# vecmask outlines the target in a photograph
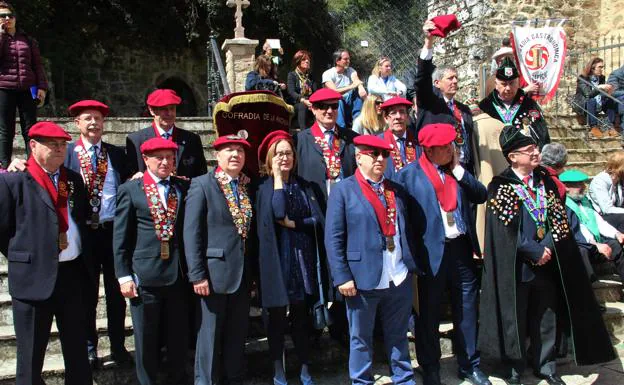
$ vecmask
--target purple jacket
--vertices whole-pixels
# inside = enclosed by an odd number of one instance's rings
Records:
[[[28,90],[31,86],[35,85],[40,89],[48,90],[48,85],[43,67],[39,49],[37,42],[21,32],[18,32],[13,36],[7,33],[2,34],[0,38],[0,88],[11,89]]]

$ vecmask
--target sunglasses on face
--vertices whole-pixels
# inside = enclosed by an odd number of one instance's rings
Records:
[[[377,100],[373,103],[375,103],[375,105],[379,105],[383,104],[383,101],[379,100]]]
[[[374,159],[377,159],[380,155],[384,158],[388,158],[389,156],[389,151],[385,150],[360,150],[360,154],[361,153],[365,155],[370,156]]]
[[[331,107],[333,110],[337,110],[339,105],[338,103],[334,103],[330,104],[318,103],[320,104],[314,104],[314,107],[317,109],[323,110],[323,111],[327,110]]]
[[[4,14],[0,14],[0,19],[8,19],[6,18],[10,19],[14,18],[14,14],[10,13],[2,13]]]

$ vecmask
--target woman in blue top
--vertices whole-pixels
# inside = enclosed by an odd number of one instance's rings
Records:
[[[284,369],[284,334],[290,322],[291,334],[301,366],[300,378],[303,385],[314,385],[308,369],[309,355],[309,346],[310,305],[315,303],[319,297],[319,276],[322,283],[326,281],[326,270],[319,274],[317,263],[324,266],[319,257],[325,253],[318,247],[324,243],[320,238],[323,233],[324,218],[319,200],[324,195],[314,190],[314,185],[293,174],[296,158],[292,137],[285,131],[274,131],[265,138],[259,148],[259,161],[268,177],[261,183],[256,197],[257,229],[259,245],[260,289],[262,305],[268,312],[267,332],[271,358],[274,364],[274,385],[287,385]]]

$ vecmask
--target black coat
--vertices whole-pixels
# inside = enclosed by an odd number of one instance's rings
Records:
[[[414,135],[417,139],[419,131],[426,125],[434,123],[446,123],[455,126],[456,120],[451,110],[448,106],[442,94],[433,85],[432,75],[435,69],[432,60],[423,60],[419,58],[415,76],[415,82],[414,87],[418,105],[418,116],[415,126]],[[461,112],[464,125],[464,150],[467,157],[466,161],[464,165],[471,174],[474,174],[474,156],[472,148],[473,135],[474,127],[472,115],[470,108],[461,102],[454,100],[455,108],[458,108]]]
[[[315,141],[310,128],[301,131],[295,136],[297,159],[297,175],[310,182],[316,184],[324,194],[323,201],[321,206],[324,212],[326,208],[325,203],[327,198],[326,175],[327,170],[320,146]],[[342,174],[343,179],[353,175],[357,166],[355,159],[355,148],[353,144],[353,140],[358,134],[348,129],[338,127],[338,135],[340,139],[340,153]]]
[[[245,252],[252,254],[253,250],[246,246],[234,223],[226,200],[213,171],[192,180],[186,203],[186,211],[184,231],[186,256],[189,269],[189,281],[194,282],[208,279],[211,292],[222,294],[230,294],[235,292],[240,286],[243,279],[249,279],[245,277],[247,264]],[[246,243],[252,243],[253,221]],[[247,189],[251,200],[253,191],[250,185]]]
[[[587,83],[591,83],[590,78],[580,75],[577,81],[575,94],[573,98],[574,103],[572,105],[573,110],[580,115],[584,115],[587,113],[583,110],[586,108],[586,104],[589,99],[594,97],[600,94],[598,87],[593,87]],[[598,77],[598,84],[605,84],[605,76],[602,75]]]
[[[12,297],[27,301],[38,301],[48,299],[52,294],[57,280],[58,264],[58,220],[54,205],[47,191],[37,183],[28,172],[0,174],[0,250],[8,259],[9,292]],[[81,175],[67,169],[70,213],[79,230],[82,243],[86,240],[85,218],[88,212],[86,195]],[[96,278],[93,269],[89,269],[91,257],[83,246],[83,253],[78,258],[84,262],[89,272],[91,280]]]
[[[176,137],[175,141],[178,146],[176,158],[176,165],[177,175],[192,178],[207,173],[207,164],[200,137],[195,133],[176,127]],[[132,175],[138,171],[144,172],[146,168],[140,150],[140,146],[146,141],[156,136],[153,126],[150,126],[128,135],[126,141],[126,152],[130,171]]]
[[[301,98],[301,87],[300,83],[299,78],[294,70],[289,72],[287,76],[287,84],[288,102],[293,105],[299,103]],[[318,84],[310,78],[309,80],[309,84],[313,92],[318,89]]]
[[[522,99],[520,107],[515,116],[512,120],[512,124],[519,129],[524,129],[522,120],[528,120],[532,136],[538,144],[540,149],[546,144],[550,143],[550,138],[547,124],[540,107],[534,100],[524,94],[523,90],[519,89],[512,103],[514,104],[518,102]],[[505,123],[496,110],[494,104],[502,105],[502,103],[498,97],[497,91],[495,89],[485,98],[479,103],[479,108],[485,113],[493,118]]]
[[[272,177],[267,177],[259,186],[256,198],[255,207],[257,218],[257,233],[259,240],[259,273],[262,307],[272,307],[285,306],[289,304],[288,295],[282,272],[276,226],[275,218],[273,214],[272,203],[274,189],[273,187],[274,181]],[[320,257],[322,270],[321,272],[325,290],[328,288],[328,273],[323,240],[324,226],[324,212],[321,208],[322,193],[317,186],[306,181],[300,177],[296,177],[296,181],[306,196],[311,211],[311,215],[317,222],[316,235],[316,245]],[[314,238],[314,231],[310,230],[310,235]]]
[[[175,225],[174,235],[169,242],[170,248],[170,257],[166,260],[161,259],[161,243],[157,238],[144,189],[143,178],[128,181],[119,187],[113,235],[113,244],[115,268],[115,273],[118,278],[137,274],[139,281],[139,285],[157,287],[173,285],[179,278],[179,274],[186,274],[186,262],[184,257],[183,240],[183,222],[185,209],[184,200],[188,187],[188,182],[180,178],[170,177],[171,187],[175,186],[178,193],[178,208]]]
[[[521,210],[526,212],[512,185],[521,182],[509,167],[493,179],[488,188],[484,257],[484,268],[480,301],[479,339],[478,344],[482,353],[514,359],[521,359],[521,343],[518,339],[517,318],[527,316],[515,312],[515,289],[529,260],[531,256],[522,256],[517,252],[519,228],[523,228]],[[616,357],[610,339],[580,256],[579,250],[566,215],[565,207],[558,195],[556,186],[542,167],[534,170],[534,180],[538,183],[543,180],[546,188],[548,209],[547,218],[549,230],[543,242],[549,242],[553,252],[552,260],[544,267],[530,267],[535,269],[550,268],[557,270],[557,286],[562,289],[558,297],[563,300],[565,311],[560,316],[569,318],[576,362],[580,365],[590,365],[609,361]]]

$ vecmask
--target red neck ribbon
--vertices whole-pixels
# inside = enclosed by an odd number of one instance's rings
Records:
[[[340,140],[337,135],[336,131],[334,131],[333,138],[333,143],[329,144],[325,135],[318,124],[318,122],[315,122],[311,127],[311,132],[315,139],[315,141],[321,148],[326,165],[326,174],[329,179],[334,179],[338,177],[341,169],[340,148]]]
[[[47,172],[36,162],[32,156],[27,160],[27,170],[36,182],[47,191],[51,198],[57,214],[59,225],[59,234],[67,232],[69,226],[68,223],[68,210],[67,203],[68,199],[67,176],[65,168],[62,165],[59,170],[58,192]]]
[[[387,129],[383,134],[384,140],[388,143],[392,145],[392,151],[391,149],[392,159],[395,167],[395,171],[398,171],[408,164],[409,164],[416,160],[416,151],[414,146],[415,142],[414,138],[410,131],[406,131],[406,139],[404,144],[405,146],[406,161],[404,164],[401,157],[401,153],[400,148],[391,129]]]
[[[419,159],[419,163],[424,172],[432,184],[436,193],[436,196],[442,208],[446,212],[453,212],[457,207],[457,182],[452,175],[446,175],[443,183],[436,168],[429,160],[423,152]]]
[[[354,174],[364,196],[374,209],[378,222],[382,231],[385,236],[394,236],[396,233],[396,229],[395,225],[396,221],[396,205],[395,194],[388,182],[384,179],[384,195],[387,207],[384,206],[381,200],[370,184],[366,180],[358,168]]]

